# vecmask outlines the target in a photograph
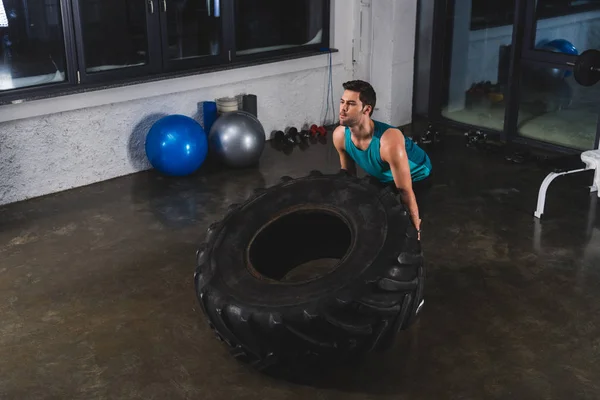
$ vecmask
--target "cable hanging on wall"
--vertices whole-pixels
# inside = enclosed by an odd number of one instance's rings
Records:
[[[323,126],[327,125],[328,120],[327,120],[329,113],[329,107],[331,104],[331,109],[332,115],[331,124],[335,123],[335,108],[333,94],[333,88],[332,65],[332,54],[329,49],[329,55],[328,78],[327,94],[326,105],[326,109],[324,117],[322,123]]]

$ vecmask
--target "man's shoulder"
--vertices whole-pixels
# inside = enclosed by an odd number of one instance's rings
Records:
[[[338,125],[334,130],[332,134],[333,141],[335,146],[339,148],[344,148],[345,134],[345,127],[342,125]]]
[[[381,134],[380,141],[381,145],[391,145],[404,144],[405,137],[402,131],[398,128],[392,126],[388,126]]]
[[[382,133],[380,140],[380,154],[383,160],[387,162],[397,159],[398,156],[404,154],[404,151],[397,151],[405,148],[405,139],[403,134],[401,130],[397,128],[391,126]]]
[[[338,134],[341,133],[343,134],[346,128],[345,126],[341,125],[337,125],[334,129],[333,133],[335,134],[338,133]]]

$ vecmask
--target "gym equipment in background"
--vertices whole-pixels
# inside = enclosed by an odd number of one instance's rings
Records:
[[[242,98],[242,110],[248,112],[253,115],[253,116],[258,118],[257,109],[257,96],[253,94],[245,94]]]
[[[145,148],[147,158],[153,167],[164,174],[172,176],[185,176],[193,173],[202,165],[206,158],[208,150],[207,136],[201,125],[193,119],[184,115],[174,114],[162,118],[153,124],[146,137]]]
[[[580,85],[588,87],[593,85],[600,81],[600,51],[591,49],[585,51],[580,55],[575,63],[568,63],[574,67],[574,78]]]
[[[487,133],[481,130],[471,129],[464,133],[465,143],[467,147],[475,147],[481,144],[485,144],[487,140]]]
[[[537,49],[542,50],[558,53],[568,54],[573,55],[579,55],[579,52],[575,46],[570,42],[564,39],[556,39],[546,43],[542,43],[538,44]],[[562,69],[558,68],[544,68],[543,71],[551,77],[560,79],[568,77],[572,75],[571,71],[566,71]]]
[[[285,152],[293,147],[297,145],[304,151],[308,146],[307,140],[310,135],[309,132],[304,130],[300,131],[294,127],[287,127],[285,133],[280,130],[273,132],[271,137],[272,143],[276,149]]]
[[[204,101],[203,104],[203,112],[204,126],[205,132],[209,132],[214,122],[218,117],[216,101]]]
[[[549,186],[557,177],[587,171],[594,170],[594,175],[590,191],[598,193],[600,199],[600,148],[592,149],[581,153],[580,157],[583,164],[581,168],[570,170],[562,170],[550,172],[543,181],[539,189],[536,209],[533,215],[540,220],[542,216],[545,208],[546,194]],[[574,63],[569,63],[573,68],[574,79],[582,86],[592,86],[600,81],[600,51],[592,49],[583,52]]]
[[[212,127],[208,136],[209,148],[211,153],[215,155],[219,161],[230,167],[248,167],[257,164],[261,156],[264,149],[266,140],[264,128],[258,119],[248,112],[238,110],[225,113],[216,119]]]
[[[290,127],[286,128],[285,132],[280,130],[273,131],[270,138],[272,147],[289,155],[296,146],[303,151],[309,147],[309,143],[314,145],[318,142],[322,143],[326,143],[327,129],[323,126],[318,126],[314,124],[309,127],[311,128],[306,127],[299,130],[295,127]]]
[[[437,126],[432,125],[434,124],[429,124],[426,130],[412,139],[420,146],[427,149],[435,147],[435,145],[442,143],[442,134]]]
[[[217,113],[218,116],[221,116],[225,114],[231,112],[240,110],[240,105],[237,97],[222,97],[216,99]]]

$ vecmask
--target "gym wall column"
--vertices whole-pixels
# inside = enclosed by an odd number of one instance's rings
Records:
[[[414,83],[415,85],[413,98],[415,103],[413,109],[415,114],[426,117],[429,115],[430,90],[431,86],[431,70],[433,50],[433,39],[434,17],[435,0],[421,0],[418,2],[417,15],[418,22],[417,25],[416,45],[415,76]]]
[[[373,33],[372,56],[370,80],[378,94],[378,103],[373,118],[396,125],[402,125],[411,122],[412,114],[415,40],[417,0],[378,0],[371,3]]]
[[[371,71],[371,67],[373,40],[372,13],[371,0],[357,0],[358,4],[355,8],[355,26],[354,28],[355,34],[353,54],[354,56],[354,79],[370,81],[372,76]]]

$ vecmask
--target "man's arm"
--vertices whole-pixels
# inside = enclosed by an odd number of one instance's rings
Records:
[[[339,155],[340,159],[340,168],[345,170],[352,175],[356,176],[357,173],[355,161],[346,153],[344,145],[345,137],[345,128],[342,126],[338,126],[333,133],[333,142],[336,149]]]
[[[396,186],[400,193],[401,198],[407,207],[413,223],[417,230],[420,231],[421,220],[415,195],[412,186],[412,180],[411,173],[405,146],[404,135],[397,129],[388,129],[382,137],[380,154],[383,160],[389,164],[394,180]]]

